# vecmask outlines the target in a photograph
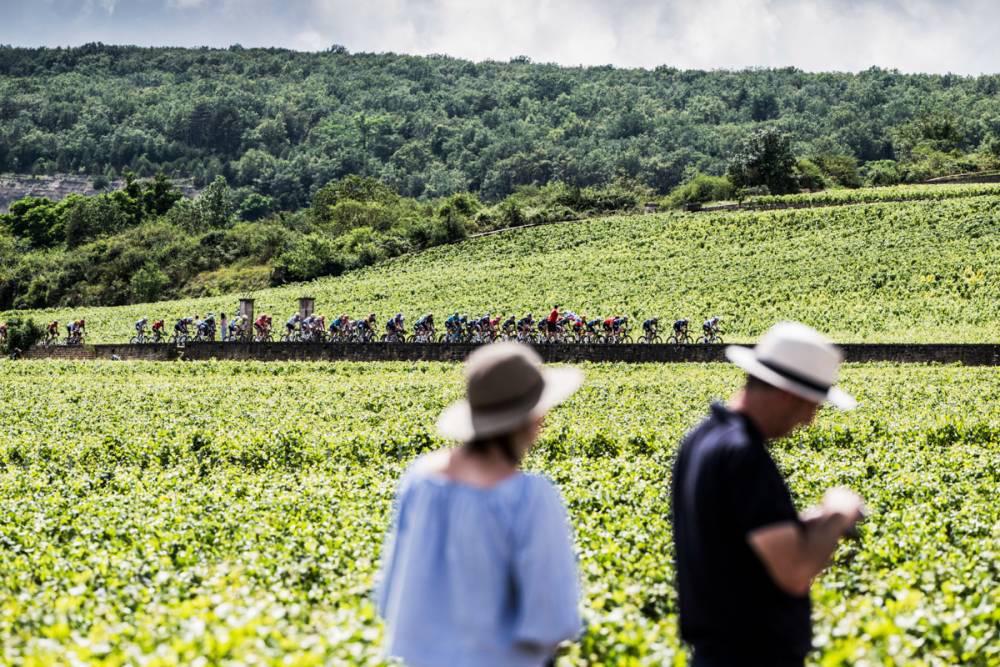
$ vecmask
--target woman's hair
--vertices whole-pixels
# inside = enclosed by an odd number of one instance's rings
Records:
[[[493,436],[473,440],[465,443],[466,449],[472,454],[485,454],[493,450],[497,450],[505,460],[514,465],[520,464],[522,455],[518,450],[517,443],[518,439],[517,437],[519,430],[515,430],[510,432]]]

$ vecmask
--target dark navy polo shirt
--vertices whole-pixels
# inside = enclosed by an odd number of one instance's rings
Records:
[[[712,404],[710,416],[685,436],[674,466],[672,500],[676,571],[679,592],[681,636],[701,655],[737,660],[737,664],[800,664],[811,648],[810,597],[789,595],[777,586],[746,539],[757,528],[788,521],[800,522],[787,487],[753,422],[719,404]]]

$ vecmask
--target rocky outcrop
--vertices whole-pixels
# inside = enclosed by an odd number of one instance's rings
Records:
[[[71,194],[92,195],[99,193],[93,186],[93,177],[76,175],[60,175],[38,176],[15,174],[2,174],[0,178],[0,213],[7,212],[11,203],[27,196],[36,196],[58,201]],[[187,196],[194,196],[198,191],[191,179],[173,179],[174,184]],[[120,188],[124,184],[123,180],[110,181],[109,187],[104,192]]]

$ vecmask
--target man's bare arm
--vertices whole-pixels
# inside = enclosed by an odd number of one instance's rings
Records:
[[[808,591],[812,581],[827,565],[840,540],[863,515],[863,504],[859,496],[843,489],[836,489],[828,492],[822,505],[803,514],[801,524],[790,521],[763,527],[749,534],[748,541],[777,585],[786,592],[793,595],[805,595]]]

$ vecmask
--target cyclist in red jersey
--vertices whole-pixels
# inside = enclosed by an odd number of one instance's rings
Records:
[[[549,338],[553,337],[557,331],[560,318],[559,305],[554,305],[552,310],[546,320],[546,330]]]

